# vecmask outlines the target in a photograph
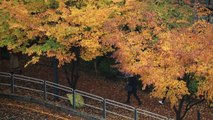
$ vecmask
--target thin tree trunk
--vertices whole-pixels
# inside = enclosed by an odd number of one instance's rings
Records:
[[[10,72],[13,73],[19,73],[20,75],[20,70],[18,56],[15,54],[11,53],[10,56]]]
[[[2,48],[0,48],[0,61],[2,58]]]
[[[94,62],[94,67],[96,76],[96,78],[98,74],[97,67],[97,62],[96,58]]]
[[[54,58],[53,61],[53,67],[54,79],[54,83],[59,84],[58,70],[58,60]],[[58,88],[54,88],[54,94],[58,95],[59,93],[59,92]],[[53,98],[58,99],[58,97],[56,96]]]
[[[66,78],[71,88],[76,89],[77,84],[79,77],[79,69],[80,53],[80,49],[75,47],[74,49],[73,47],[72,51],[75,53],[76,59],[76,61],[72,61],[71,65],[69,64],[65,64],[64,69]]]
[[[185,109],[183,113],[182,109],[183,111],[184,100],[185,101],[186,101],[186,97],[190,97],[192,96],[184,96],[179,103],[178,107],[177,109],[175,105],[173,108],[176,114],[176,120],[183,120],[185,117],[187,112],[194,106],[198,104],[203,102],[205,99],[199,100],[195,102],[192,101],[194,100],[189,101],[189,102],[186,106],[185,108],[184,106]],[[191,99],[193,98],[189,98]]]
[[[182,109],[184,102],[186,96],[183,96],[183,97],[179,103],[178,108],[177,110],[175,107],[176,119],[177,120],[182,120],[181,114],[182,110]]]

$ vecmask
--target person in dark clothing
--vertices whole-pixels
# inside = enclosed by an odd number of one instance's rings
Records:
[[[128,94],[126,103],[130,103],[130,98],[133,93],[134,96],[137,100],[139,105],[141,105],[141,103],[140,99],[137,95],[137,88],[138,80],[136,76],[131,76],[133,77],[129,77],[128,80],[127,89],[126,87],[127,91],[127,96]]]

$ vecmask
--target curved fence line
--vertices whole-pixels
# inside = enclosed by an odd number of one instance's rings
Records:
[[[167,117],[154,113],[144,110],[136,108],[132,106],[128,105],[122,103],[107,99],[105,99],[102,97],[82,91],[78,90],[74,90],[71,88],[45,80],[24,76],[22,75],[12,74],[4,72],[0,72],[0,86],[4,86],[8,93],[8,91],[13,94],[25,96],[30,96],[33,98],[40,99],[44,101],[48,101],[50,102],[55,99],[55,98],[60,99],[60,103],[56,103],[62,106],[68,108],[66,109],[76,110],[79,112],[84,112],[94,116],[96,116],[102,119],[120,119],[118,118],[127,119],[132,119],[136,120],[141,119],[146,119],[166,120],[170,120]],[[78,108],[79,101],[77,101],[76,95],[79,94],[84,98],[84,107],[82,108]],[[24,92],[19,90],[27,90],[32,93],[27,95],[23,94]],[[66,95],[71,93],[73,99],[70,101]],[[53,91],[57,90],[60,93],[56,94]],[[70,107],[70,102],[72,102],[72,107]],[[90,109],[86,109],[86,107],[88,108]]]

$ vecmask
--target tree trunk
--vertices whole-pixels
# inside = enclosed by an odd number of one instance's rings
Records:
[[[96,76],[97,78],[98,73],[97,66],[97,62],[96,58],[94,62],[94,67]]]
[[[10,56],[10,72],[13,73],[19,73],[20,75],[20,70],[18,56],[15,54],[11,53]]]
[[[76,89],[77,84],[79,77],[79,69],[80,53],[80,49],[78,47],[74,47],[73,49],[72,47],[72,51],[75,53],[76,59],[76,61],[72,61],[72,63],[70,64],[65,64],[64,70],[65,72],[66,78],[71,88]]]
[[[2,59],[2,48],[0,48],[0,61]],[[0,62],[0,63],[1,63],[2,62]]]
[[[54,58],[53,61],[53,67],[54,79],[54,83],[59,84],[58,70],[58,60]],[[59,93],[59,92],[58,88],[54,88],[54,94],[58,95]],[[53,98],[58,99],[58,97],[56,96]]]
[[[176,120],[182,120],[181,117],[181,113],[179,112],[177,113],[176,114]]]
[[[73,61],[72,63],[71,74],[71,82],[72,80],[71,85],[74,90],[75,89],[76,89],[78,78],[79,80],[78,66],[78,59],[77,61]]]
[[[179,103],[178,108],[177,108],[174,106],[173,108],[176,114],[176,120],[183,120],[190,109],[194,106],[198,104],[203,102],[205,99],[197,100],[198,99],[194,99],[193,100],[192,95],[187,95],[185,96],[181,99]],[[183,109],[184,101],[187,102],[188,102],[184,108]]]
[[[186,96],[183,96],[183,97],[180,101],[178,105],[178,107],[177,109],[174,105],[174,110],[176,114],[176,120],[182,120],[183,118],[181,115],[182,109],[185,99]]]

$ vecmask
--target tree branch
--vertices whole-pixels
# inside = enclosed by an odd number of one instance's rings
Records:
[[[195,105],[200,103],[204,101],[206,99],[202,99],[202,100],[196,102],[192,104],[187,108],[190,109]]]
[[[176,107],[175,104],[173,108],[175,112],[176,114],[178,112]]]
[[[189,110],[188,107],[192,102],[192,100],[189,100],[188,104],[186,105],[185,110],[182,116],[181,115],[181,119],[183,119],[188,111]],[[189,97],[190,97],[190,96],[189,95]]]
[[[195,103],[191,104],[193,100],[190,100],[187,105],[186,105],[185,110],[182,116],[181,117],[182,120],[185,117],[186,114],[194,105],[196,105],[204,101],[205,99],[202,99],[202,100],[195,102]],[[191,104],[191,105],[190,104]]]
[[[179,104],[178,112],[179,111],[180,113],[185,99],[186,95],[184,95]]]

